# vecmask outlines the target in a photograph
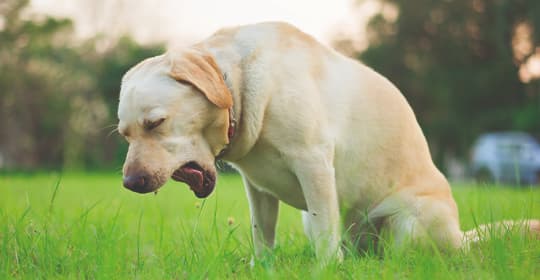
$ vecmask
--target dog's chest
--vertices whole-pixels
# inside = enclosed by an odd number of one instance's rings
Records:
[[[296,208],[306,210],[307,208],[306,204],[300,184],[296,176],[289,168],[287,163],[277,150],[268,145],[261,144],[257,144],[249,154],[234,164],[249,181],[258,189],[271,194],[280,200]]]

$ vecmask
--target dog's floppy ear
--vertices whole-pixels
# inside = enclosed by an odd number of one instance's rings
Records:
[[[184,82],[193,86],[204,94],[208,100],[220,108],[224,109],[231,108],[233,104],[232,96],[225,82],[221,72],[216,63],[212,55],[195,50],[182,51],[179,55],[171,55],[171,67],[170,76],[180,82]]]

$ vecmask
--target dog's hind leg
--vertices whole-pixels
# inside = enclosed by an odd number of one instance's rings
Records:
[[[443,251],[456,249],[462,246],[462,233],[459,227],[459,222],[455,203],[451,197],[449,199],[443,196],[433,195],[418,195],[413,193],[401,194],[398,193],[386,199],[369,213],[370,218],[384,217],[384,222],[382,228],[383,236],[389,236],[392,247],[403,249],[411,245],[429,248],[436,248]]]

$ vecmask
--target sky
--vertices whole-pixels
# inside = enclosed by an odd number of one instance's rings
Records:
[[[31,6],[34,11],[55,15],[74,18],[76,23],[76,33],[83,38],[92,36],[98,33],[113,35],[129,32],[141,43],[160,41],[172,44],[191,43],[204,38],[223,27],[266,21],[286,21],[295,25],[328,45],[337,36],[354,38],[360,45],[365,37],[364,28],[368,18],[378,9],[377,0],[223,0],[79,0],[32,0]]]

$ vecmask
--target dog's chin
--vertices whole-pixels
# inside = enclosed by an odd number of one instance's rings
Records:
[[[214,189],[216,180],[215,172],[203,168],[201,165],[194,161],[190,161],[174,171],[171,177],[173,180],[186,183],[194,193],[196,197],[200,198],[204,198],[210,195]]]

